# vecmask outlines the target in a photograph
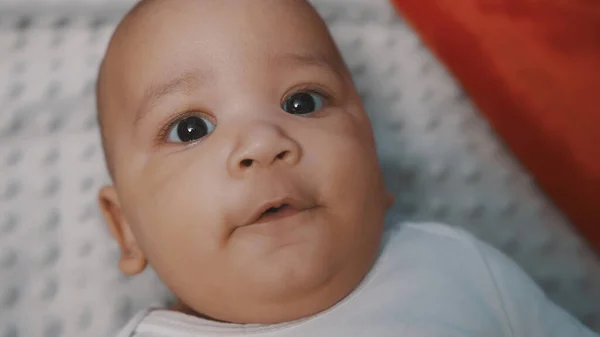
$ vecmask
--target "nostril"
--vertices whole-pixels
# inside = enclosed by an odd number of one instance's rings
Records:
[[[281,160],[285,158],[286,158],[289,153],[289,151],[284,151],[282,152],[276,156],[277,158],[277,159]]]
[[[246,160],[242,160],[240,164],[241,167],[248,168],[252,166],[253,162],[253,160],[249,159],[244,159]]]

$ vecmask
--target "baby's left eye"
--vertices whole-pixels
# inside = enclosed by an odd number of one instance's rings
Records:
[[[304,116],[308,115],[323,108],[325,99],[324,97],[316,93],[305,92],[301,92],[290,96],[283,104],[282,109],[290,114]]]

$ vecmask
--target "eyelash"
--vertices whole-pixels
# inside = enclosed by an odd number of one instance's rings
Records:
[[[162,127],[156,137],[155,142],[156,146],[166,143],[166,140],[171,130],[181,121],[185,119],[199,114],[214,121],[214,118],[211,118],[205,114],[192,111],[187,111],[168,119],[171,120]],[[280,104],[281,107],[285,102],[288,99],[292,96],[298,93],[305,92],[315,94],[322,96],[325,101],[325,105],[329,105],[335,101],[335,97],[328,91],[323,89],[321,86],[312,84],[306,84],[295,88],[285,95],[283,100]]]
[[[322,96],[325,101],[324,104],[329,105],[335,102],[335,98],[333,94],[332,94],[327,90],[318,85],[312,84],[307,84],[295,88],[285,95],[282,102],[279,103],[282,107],[286,100],[296,94],[304,92],[308,93],[315,94]]]
[[[214,118],[212,118],[206,114],[194,111],[186,111],[175,116],[169,119],[170,121],[163,126],[159,131],[157,135],[154,143],[158,146],[166,143],[167,138],[173,127],[175,127],[178,123],[187,118],[194,116],[200,115],[208,119],[211,119],[214,123]]]

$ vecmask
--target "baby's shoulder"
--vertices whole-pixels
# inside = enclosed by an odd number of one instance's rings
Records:
[[[474,331],[473,336],[501,335],[506,336],[597,336],[546,298],[544,293],[518,265],[503,253],[464,230],[444,225],[431,223],[420,224],[410,223],[393,226],[386,234],[377,273],[385,295],[402,301],[389,301],[389,307],[404,309],[411,316],[430,322],[450,322],[462,331]]]
[[[381,254],[375,268],[375,275],[371,290],[373,298],[377,298],[378,305],[384,305],[391,312],[400,313],[415,320],[436,324],[442,321],[461,328],[471,329],[476,328],[473,324],[487,327],[472,335],[485,335],[490,331],[504,331],[509,324],[502,307],[502,295],[495,286],[495,278],[486,260],[491,256],[486,245],[464,230],[445,225],[433,223],[406,223],[390,228],[386,233]]]
[[[400,252],[406,252],[414,250],[426,250],[435,255],[439,253],[445,253],[442,255],[452,257],[454,252],[458,254],[478,252],[481,246],[487,246],[472,234],[463,229],[439,223],[419,223],[409,222],[407,223],[400,223],[390,227],[385,231],[382,247],[382,253],[397,254]]]
[[[451,292],[462,293],[466,296],[472,296],[474,292],[478,292],[490,294],[496,292],[494,284],[498,275],[494,270],[499,266],[503,267],[513,263],[499,251],[478,239],[472,234],[462,229],[438,223],[403,223],[388,229],[384,238],[380,257],[377,268],[380,275],[385,275],[386,283],[406,282],[407,278],[415,280],[428,289],[436,288],[441,294]],[[501,269],[513,270],[513,267]],[[501,275],[506,278],[511,275]]]

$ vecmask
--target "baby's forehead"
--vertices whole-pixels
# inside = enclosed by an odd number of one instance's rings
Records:
[[[321,30],[315,30],[311,28],[322,28],[324,22],[311,4],[305,0],[270,0],[250,1],[228,0],[142,0],[130,10],[121,22],[112,40],[117,40],[121,37],[125,37],[129,40],[136,38],[146,39],[149,34],[155,34],[159,31],[169,31],[169,28],[190,20],[197,25],[192,31],[178,31],[182,36],[171,36],[175,38],[181,38],[191,32],[216,37],[220,31],[210,29],[220,26],[224,28],[242,23],[247,24],[244,28],[268,25],[271,35],[275,35],[283,29],[294,29],[301,33],[313,33],[315,39],[324,38],[315,32],[325,33]],[[241,34],[248,33],[248,31],[238,31],[234,29],[222,29],[228,33]],[[268,36],[261,37],[268,40]]]
[[[276,67],[278,60],[288,61],[288,65],[311,63],[331,68],[341,73],[345,67],[324,23],[311,6],[304,1],[294,0],[266,0],[246,2],[227,0],[211,1],[181,0],[176,2],[180,7],[165,7],[166,1],[153,1],[141,9],[135,9],[137,17],[126,19],[124,25],[116,34],[106,59],[108,66],[127,88],[141,90],[154,89],[148,88],[175,76],[176,82],[189,82],[190,78],[201,73],[206,78],[223,69],[238,68],[240,74],[264,61]]]
[[[235,43],[258,47],[267,53],[268,49],[279,46],[286,47],[297,45],[306,48],[320,48],[326,53],[335,49],[327,27],[315,9],[305,0],[270,0],[250,1],[228,0],[177,0],[171,1],[147,0],[136,6],[124,20],[112,40],[122,41],[113,45],[126,50],[127,55],[134,55],[145,47],[159,45],[160,49],[177,48],[187,44],[211,53],[210,46],[214,47],[218,45],[206,43],[211,41],[228,40],[232,37],[238,37]],[[224,44],[217,47],[236,47]]]

